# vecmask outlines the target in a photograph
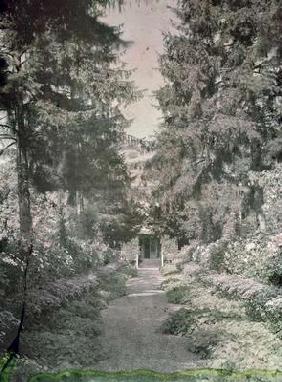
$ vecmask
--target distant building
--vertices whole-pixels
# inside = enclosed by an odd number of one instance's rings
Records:
[[[159,267],[163,265],[163,261],[161,249],[161,243],[160,238],[155,235],[153,231],[146,227],[142,227],[138,235],[139,241],[139,255],[136,261],[136,267]]]

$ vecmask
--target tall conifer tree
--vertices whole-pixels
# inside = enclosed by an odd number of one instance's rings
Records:
[[[172,235],[176,235],[182,244],[193,238],[209,241],[215,240],[221,236],[229,224],[233,225],[233,230],[237,231],[236,224],[244,217],[242,206],[250,193],[248,186],[248,170],[258,171],[272,164],[267,161],[269,147],[276,147],[281,135],[281,107],[279,101],[281,93],[281,6],[278,1],[233,1],[189,0],[179,1],[175,11],[179,20],[176,33],[166,35],[164,40],[165,52],[160,58],[161,71],[165,80],[165,86],[158,91],[157,96],[163,115],[163,124],[158,138],[159,148],[155,158],[156,168],[160,177],[160,187],[155,191],[168,220],[162,222],[164,229]],[[274,156],[280,155],[277,151]]]

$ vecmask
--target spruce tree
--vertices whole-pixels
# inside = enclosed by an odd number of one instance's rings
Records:
[[[60,190],[68,192],[71,200],[75,194],[83,205],[83,197],[95,197],[97,188],[102,195],[102,187],[115,185],[119,197],[128,183],[128,174],[122,159],[118,154],[116,144],[120,135],[127,123],[119,110],[121,103],[130,101],[134,96],[133,87],[129,80],[130,73],[121,66],[117,67],[118,49],[122,43],[118,29],[106,25],[99,21],[100,7],[107,5],[106,1],[30,1],[9,1],[1,2],[1,73],[0,103],[3,114],[1,121],[1,137],[7,144],[2,153],[15,145],[16,149],[16,169],[18,177],[18,193],[21,242],[20,253],[24,266],[23,304],[18,333],[9,350],[16,353],[19,351],[19,340],[24,318],[27,287],[27,276],[34,243],[30,193],[32,185],[39,191]]]
[[[248,170],[258,171],[272,164],[267,161],[269,147],[276,147],[281,133],[281,107],[279,107],[281,69],[279,65],[281,58],[281,34],[276,33],[281,29],[281,6],[278,1],[214,1],[206,0],[200,1],[179,1],[175,11],[179,20],[176,33],[166,35],[164,40],[165,52],[160,58],[160,68],[166,84],[158,91],[157,96],[163,115],[163,122],[158,139],[158,151],[155,161],[160,183],[156,193],[164,212],[164,229],[184,243],[194,238],[206,241],[218,240],[233,219],[233,231],[237,232],[236,223],[242,219],[242,204],[251,192],[248,188]],[[195,221],[194,230],[187,228],[190,221]]]

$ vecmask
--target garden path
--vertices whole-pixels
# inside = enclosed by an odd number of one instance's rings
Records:
[[[161,283],[163,279],[158,268],[143,268],[138,270],[138,276],[128,281],[128,295],[112,301],[108,308],[102,312],[104,323],[104,334],[100,337],[106,356],[104,360],[98,362],[95,367],[98,370],[111,371],[124,370],[147,369],[165,372],[170,372],[187,369],[199,365],[199,363],[196,355],[189,351],[189,344],[187,338],[161,334],[159,328],[161,324],[173,310],[178,309],[177,305],[168,304],[165,293],[161,289]]]

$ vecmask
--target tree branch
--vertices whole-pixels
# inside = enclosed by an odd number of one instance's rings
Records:
[[[8,134],[0,134],[0,139],[8,139],[16,141],[16,138]]]
[[[2,124],[1,122],[0,127],[2,127],[8,129],[13,129],[11,128],[13,127],[6,124]]]
[[[12,143],[5,147],[4,149],[0,150],[0,155],[2,155],[5,151],[16,143],[17,142],[12,142]]]

